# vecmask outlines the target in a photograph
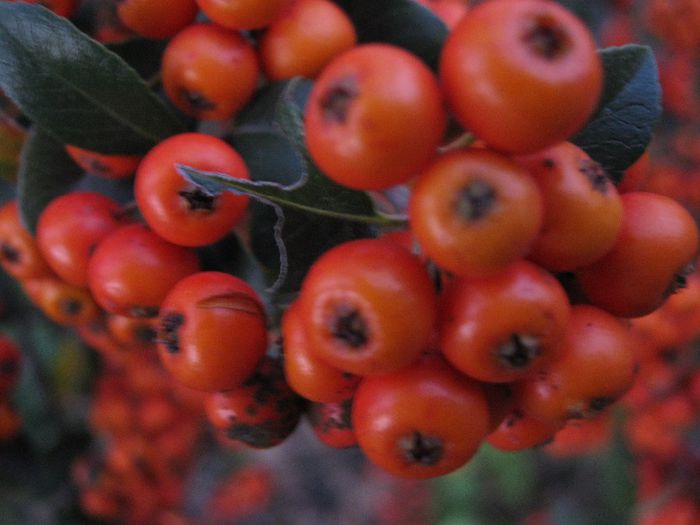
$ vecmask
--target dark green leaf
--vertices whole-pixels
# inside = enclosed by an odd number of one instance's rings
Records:
[[[412,0],[350,0],[338,2],[351,17],[358,32],[359,41],[363,43],[374,42],[380,42],[392,44],[406,49],[421,58],[427,65],[436,70],[438,65],[441,48],[448,33],[448,29],[440,19],[427,8]]]
[[[310,215],[294,210],[285,210],[284,217],[279,236],[285,248],[286,270],[284,281],[278,291],[283,293],[298,291],[301,283],[312,263],[328,249],[343,242],[370,235],[370,229],[364,224],[338,219]],[[279,243],[274,234],[275,230],[278,226],[278,216],[273,207],[256,202],[252,204],[251,241],[253,252],[258,260],[275,275],[285,269],[280,263]]]
[[[271,127],[251,126],[237,129],[229,138],[229,142],[242,156],[249,170],[253,180],[262,181],[273,181],[287,185],[293,184],[301,178],[303,172],[302,159],[286,137],[278,130]]]
[[[134,38],[121,42],[107,45],[106,47],[121,57],[127,63],[138,72],[141,77],[147,80],[160,72],[162,54],[167,44],[167,41],[161,40],[154,40],[138,38]]]
[[[31,119],[62,142],[98,152],[116,154],[140,154],[168,136],[181,132],[185,129],[163,102],[153,93],[133,69],[117,55],[79,31],[65,19],[40,6],[23,3],[0,3],[0,85]]]
[[[620,47],[609,48],[601,51],[605,72],[605,82],[603,94],[596,113],[586,127],[571,140],[587,152],[591,157],[602,165],[614,180],[620,180],[623,172],[639,158],[647,147],[651,139],[653,129],[661,114],[661,93],[656,62],[652,50],[645,46],[628,45]]]
[[[112,179],[86,173],[72,189],[74,191],[93,191],[108,196],[113,199],[122,204],[127,204],[134,201],[133,186],[133,180],[129,179]]]
[[[203,271],[222,271],[236,276],[244,280],[254,288],[261,296],[265,297],[268,283],[260,265],[249,252],[237,235],[232,234],[213,244],[199,248],[198,251]]]
[[[65,151],[64,146],[42,130],[34,130],[29,136],[24,145],[19,172],[17,195],[20,211],[23,222],[30,232],[35,232],[39,216],[48,203],[57,196],[66,193],[72,185],[80,180],[82,173],[81,169],[75,164]]]
[[[245,128],[251,125],[270,127],[274,126],[278,110],[278,106],[290,97],[297,104],[303,107],[313,84],[310,80],[295,78],[290,80],[273,83],[257,91],[252,101],[246,105],[236,117],[237,128]]]

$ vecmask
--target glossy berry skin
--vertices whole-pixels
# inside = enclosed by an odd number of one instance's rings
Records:
[[[565,8],[550,0],[491,0],[475,7],[466,14],[449,35],[441,52],[439,71],[443,88],[448,104],[459,123],[495,149],[513,153],[533,152],[567,139],[584,125],[595,110],[602,90],[603,70],[592,35],[583,23]]]
[[[357,37],[353,23],[345,12],[329,0],[298,0],[280,17],[269,26],[261,38],[259,46],[259,52],[263,70],[270,81],[282,80],[298,76],[314,79],[323,68],[331,59],[355,46]]]
[[[38,246],[46,262],[56,274],[69,284],[86,288],[88,284],[88,263],[93,251],[98,243],[107,235],[125,224],[121,214],[121,205],[110,198],[95,192],[82,191],[64,194],[53,199],[42,212],[38,221],[36,238]]]
[[[622,203],[617,190],[601,166],[590,158],[585,152],[572,143],[564,142],[545,150],[526,156],[518,157],[517,161],[527,168],[537,184],[543,197],[544,209],[543,225],[528,254],[528,258],[551,271],[572,271],[595,262],[612,248],[622,225]]]
[[[255,369],[265,352],[267,345],[266,317],[262,303],[254,290],[241,279],[221,272],[199,272],[180,281],[170,291],[162,304],[157,327],[158,351],[162,364],[179,383],[194,389],[210,392],[231,389],[241,384]]]
[[[153,317],[157,315],[160,304],[172,287],[183,278],[199,270],[199,263],[196,253],[192,250],[169,243],[154,233],[144,225],[134,224],[122,227],[112,232],[97,245],[88,265],[88,279],[90,291],[99,305],[109,313],[139,317]]]
[[[309,422],[316,437],[324,444],[332,448],[347,448],[357,445],[357,440],[352,425],[352,399],[347,399],[341,402],[323,403],[310,403],[306,413]]]
[[[199,7],[212,21],[221,26],[231,29],[257,29],[267,26],[276,18],[281,15],[288,6],[292,4],[292,0],[267,0],[263,2],[259,0],[196,0]]]
[[[302,323],[298,306],[295,302],[285,313],[282,320],[282,329],[284,360],[284,369],[286,381],[293,390],[306,399],[320,403],[340,402],[352,396],[360,380],[359,376],[354,375],[332,367],[315,355],[310,346],[306,331]]]
[[[554,436],[564,425],[562,422],[546,422],[535,419],[524,414],[520,410],[515,409],[505,417],[498,427],[487,436],[486,440],[490,445],[497,449],[505,451],[517,451],[526,449],[541,445],[551,440]]]
[[[103,154],[84,149],[71,145],[66,145],[65,150],[75,162],[87,173],[100,177],[119,180],[131,178],[134,174],[142,157],[139,155],[111,155]]]
[[[488,382],[511,382],[532,374],[556,357],[561,347],[570,313],[570,305],[565,290],[552,275],[533,264],[519,260],[501,273],[485,278],[461,278],[448,283],[440,303],[440,347],[445,356],[455,367],[471,377]]]
[[[686,209],[669,197],[645,192],[631,192],[622,195],[623,216],[621,230],[612,248],[604,257],[577,272],[576,277],[585,296],[593,304],[617,316],[624,317],[639,317],[650,313],[660,306],[670,294],[684,285],[688,265],[695,259],[698,249],[698,230],[694,219]]]
[[[133,349],[144,350],[150,350],[154,349],[156,334],[156,326],[153,319],[143,318],[137,318],[120,315],[109,315],[106,320],[109,332],[114,339],[119,343]]]
[[[464,465],[478,449],[489,428],[489,412],[485,396],[478,384],[459,374],[438,358],[427,358],[389,374],[364,378],[354,397],[352,412],[352,422],[360,447],[372,462],[392,474],[407,478],[429,478],[446,474]]]
[[[594,417],[623,395],[633,384],[638,366],[634,340],[631,336],[629,328],[619,319],[600,309],[589,305],[574,305],[559,358],[533,377],[517,384],[515,390],[520,406],[524,413],[539,420],[552,422],[563,421],[569,418],[587,418]]]
[[[17,383],[19,378],[22,355],[17,345],[12,340],[5,336],[0,335],[0,397],[6,398]]]
[[[54,276],[43,276],[22,281],[23,289],[32,302],[48,317],[58,324],[66,326],[76,326],[85,324],[95,320],[100,315],[100,309],[90,292],[86,288],[77,286],[67,283],[61,279]]]
[[[300,420],[303,404],[301,398],[291,390],[285,381],[281,362],[275,358],[266,357],[255,371],[238,387],[222,392],[211,393],[205,400],[205,411],[211,424],[224,431],[229,439],[236,440],[254,448],[269,448],[280,443],[292,433]]]
[[[360,375],[385,373],[402,367],[415,360],[430,342],[436,317],[436,296],[430,278],[419,260],[400,246],[389,241],[374,239],[363,239],[344,243],[325,252],[314,264],[304,279],[299,300],[300,316],[311,348],[319,358],[338,369]]]
[[[16,200],[6,202],[0,208],[0,265],[8,274],[17,279],[26,279],[50,275],[51,271],[43,258],[34,238],[25,228],[20,220],[18,205]]]
[[[193,22],[198,12],[198,8],[195,0],[124,0],[117,5],[117,12],[119,19],[125,26],[141,36],[152,39],[165,39],[173,36]]]
[[[432,73],[417,57],[398,47],[384,44],[366,44],[355,47],[332,60],[319,76],[311,92],[305,114],[306,141],[311,156],[325,174],[338,183],[356,189],[381,189],[405,182],[417,174],[432,158],[442,138],[446,122],[446,116],[436,78]]]
[[[224,141],[215,137],[199,133],[184,133],[168,138],[149,151],[139,166],[134,183],[135,198],[143,217],[155,233],[172,243],[184,246],[201,246],[213,243],[222,238],[239,222],[246,210],[250,198],[227,191],[212,194],[189,182],[177,171],[177,165],[183,165],[202,170],[220,173],[236,179],[250,179],[248,169],[240,155]]]
[[[257,86],[259,68],[257,56],[251,44],[238,33],[210,24],[195,24],[186,28],[170,40],[164,52],[161,66],[163,87],[170,101],[184,113],[197,119],[212,120],[224,120],[230,118],[250,100]]]
[[[411,230],[428,257],[443,269],[456,274],[477,276],[497,273],[527,253],[539,231],[543,220],[543,206],[540,191],[532,178],[525,169],[503,155],[488,150],[474,148],[449,153],[438,158],[419,176],[413,187],[409,205],[409,216]]]

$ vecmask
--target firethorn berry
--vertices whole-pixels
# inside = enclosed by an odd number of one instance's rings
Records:
[[[257,29],[267,26],[276,18],[281,15],[288,6],[292,4],[293,0],[267,0],[263,2],[259,0],[196,0],[200,8],[212,21],[221,26],[233,29]]]
[[[428,478],[446,474],[464,465],[475,453],[488,432],[490,415],[485,395],[478,384],[456,372],[439,358],[431,356],[391,373],[363,378],[353,399],[352,422],[360,447],[371,461],[394,475],[410,478]]]
[[[568,418],[587,418],[594,417],[623,395],[632,385],[636,376],[637,362],[633,339],[628,328],[621,320],[598,308],[588,305],[574,305],[572,310],[563,345],[558,359],[532,377],[518,383],[515,389],[519,405],[525,414],[543,421],[562,421]]]
[[[154,39],[165,39],[173,36],[193,22],[197,14],[198,8],[195,0],[124,0],[117,5],[117,13],[120,20],[127,28],[144,37]]]
[[[648,148],[625,172],[622,180],[617,187],[620,194],[635,191],[640,191],[644,186],[649,177],[651,170],[651,156]]]
[[[22,285],[25,292],[32,301],[45,315],[58,324],[70,326],[82,325],[90,322],[98,317],[100,313],[100,309],[90,293],[86,288],[70,284],[54,276],[46,276],[23,280]]]
[[[5,336],[0,335],[0,398],[6,398],[11,389],[16,385],[19,378],[20,368],[22,356],[18,347],[12,340]]]
[[[122,512],[122,499],[120,494],[116,487],[107,488],[100,485],[87,487],[80,492],[80,506],[82,511],[89,516],[100,520],[111,521],[118,520]]]
[[[308,338],[300,317],[298,304],[294,303],[285,313],[282,320],[282,329],[285,377],[290,387],[301,396],[309,400],[322,403],[339,402],[351,397],[359,382],[359,376],[344,372],[329,365],[316,356],[309,345]]]
[[[36,240],[39,248],[46,262],[56,274],[69,284],[84,287],[88,286],[88,265],[91,255],[99,241],[113,231],[124,225],[120,204],[108,197],[92,191],[82,191],[64,194],[53,199],[40,214],[37,226]]]
[[[540,189],[544,204],[544,218],[541,231],[533,243],[527,258],[552,271],[571,271],[595,262],[612,248],[622,225],[622,203],[617,190],[600,165],[594,161],[582,150],[571,143],[565,142],[528,156],[520,157],[516,160],[527,168]]]
[[[333,448],[347,448],[357,445],[357,439],[354,431],[352,427],[352,399],[347,399],[343,401],[328,403],[310,403],[306,413],[309,422],[317,438],[326,445]]]
[[[329,0],[297,0],[285,13],[270,25],[260,39],[259,50],[262,67],[267,77],[272,81],[287,79],[296,76],[302,76],[314,79],[327,63],[337,55],[355,46],[357,37],[353,23],[345,12]]]
[[[188,27],[176,35],[168,44],[164,52],[161,66],[163,87],[170,101],[179,109],[188,115],[199,119],[214,120],[228,119],[251,99],[257,85],[259,70],[258,58],[251,44],[240,34],[212,24],[196,24]]]
[[[88,265],[88,281],[90,290],[98,304],[110,313],[135,317],[153,317],[157,315],[160,304],[172,287],[183,278],[199,270],[199,263],[196,253],[190,249],[175,245],[166,241],[141,224],[132,224],[120,228],[112,232],[97,245]]]
[[[555,277],[533,264],[525,261],[518,261],[500,273],[484,278],[461,278],[448,283],[440,304],[440,349],[451,364],[467,375],[486,382],[511,382],[532,374],[554,358],[559,352],[570,314],[570,304],[565,291]]]
[[[303,400],[291,390],[285,381],[281,362],[278,358],[265,357],[256,370],[241,385],[227,391],[210,393],[205,400],[205,411],[210,422],[214,426],[225,431],[228,438],[236,440],[255,448],[269,448],[280,443],[290,435],[296,427],[302,414]]]
[[[112,314],[107,316],[107,326],[110,333],[115,340],[124,345],[134,348],[152,348],[155,343],[156,335],[156,328],[154,320],[146,318],[137,318]]]
[[[439,68],[443,91],[456,120],[495,149],[515,153],[533,152],[568,139],[585,124],[597,106],[603,83],[603,70],[593,37],[585,25],[564,7],[551,0],[492,0],[478,5],[469,11],[449,35],[441,53]]]
[[[591,303],[617,316],[624,317],[638,317],[649,313],[659,307],[670,294],[684,286],[689,267],[696,257],[698,249],[698,228],[693,218],[685,208],[669,197],[645,192],[632,192],[621,195],[623,209],[622,228],[610,252],[591,265],[580,270],[576,275],[582,291]]]
[[[66,145],[65,150],[74,161],[79,166],[86,172],[92,175],[110,179],[128,179],[133,176],[141,159],[140,155],[108,155],[90,151],[71,145]]]
[[[436,318],[436,296],[430,277],[418,259],[399,245],[378,239],[362,239],[344,243],[325,252],[313,265],[304,280],[299,298],[299,313],[310,347],[317,356],[336,368],[359,375],[379,374],[400,368],[415,360],[430,342]]]
[[[17,201],[13,200],[6,203],[0,207],[0,264],[5,271],[16,279],[26,279],[50,275],[51,271],[41,254],[34,238],[21,223]]]
[[[123,366],[125,362],[129,360],[131,353],[125,351],[125,347],[114,339],[109,332],[103,315],[96,318],[87,323],[81,324],[75,327],[78,336],[87,346],[99,353],[108,363]]]
[[[503,155],[484,149],[470,149],[451,152],[436,159],[415,181],[409,205],[409,217],[411,230],[427,255],[441,268],[459,275],[484,275],[497,273],[527,253],[542,225],[543,211],[542,197],[535,182],[525,169]]]
[[[431,71],[414,55],[398,47],[384,44],[366,44],[354,48],[334,58],[321,73],[312,90],[306,107],[305,122],[306,139],[309,152],[322,171],[339,184],[358,189],[381,189],[405,182],[418,173],[433,157],[444,133],[446,122],[446,115],[437,81]]]
[[[254,515],[262,509],[267,509],[274,499],[276,481],[269,467],[251,464],[245,465],[234,471],[221,481],[214,490],[211,498],[205,508],[205,515],[212,517],[214,522],[221,523],[233,520],[238,522],[251,521],[249,518]],[[257,521],[253,517],[252,521]]]
[[[16,409],[11,406],[8,400],[3,400],[0,404],[0,441],[8,441],[17,436],[22,427],[22,420]]]
[[[213,193],[187,181],[177,170],[177,165],[184,165],[206,171],[221,173],[235,179],[250,179],[248,169],[241,156],[234,149],[221,139],[200,133],[185,133],[170,137],[151,149],[140,164],[134,183],[135,198],[143,217],[156,234],[173,243],[184,246],[200,246],[212,243],[224,237],[243,216],[250,198],[227,191]]]
[[[562,429],[556,432],[552,441],[546,444],[543,450],[553,457],[564,457],[598,452],[610,443],[613,433],[613,420],[611,412],[605,412],[594,418],[568,420]]]
[[[267,347],[266,315],[261,301],[254,289],[237,277],[221,272],[200,272],[183,279],[172,288],[162,303],[157,330],[158,353],[164,366],[178,382],[191,388],[204,391],[215,391],[231,389],[239,385],[252,373],[263,356]]]
[[[516,400],[511,383],[481,383],[482,388],[486,396],[489,408],[490,416],[490,422],[489,433],[495,431],[507,416],[511,414],[516,408]]]
[[[564,426],[564,422],[549,422],[541,421],[525,415],[522,411],[516,409],[507,415],[496,429],[487,436],[486,441],[495,448],[505,451],[518,451],[544,444],[553,438],[556,433]]]

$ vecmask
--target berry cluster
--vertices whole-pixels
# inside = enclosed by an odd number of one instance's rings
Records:
[[[73,326],[109,360],[124,360],[132,340],[155,344],[162,366],[180,384],[206,393],[206,415],[223,440],[260,448],[274,446],[292,434],[305,410],[321,441],[337,448],[358,444],[370,460],[397,476],[425,478],[443,475],[467,463],[484,441],[504,450],[518,450],[547,442],[572,419],[596,418],[632,387],[640,361],[627,318],[641,318],[656,311],[686,280],[698,250],[698,229],[692,216],[672,198],[615,185],[604,168],[571,141],[593,116],[604,89],[604,67],[589,28],[560,4],[547,0],[489,0],[474,7],[448,0],[430,3],[451,29],[439,54],[437,74],[413,52],[391,43],[357,43],[356,29],[347,13],[329,0],[290,0],[225,3],[207,0],[169,2],[167,11],[150,2],[133,0],[120,3],[117,12],[124,25],[147,38],[168,38],[159,73],[164,95],[188,120],[231,123],[268,84],[298,76],[315,79],[303,111],[304,153],[339,189],[367,196],[406,194],[402,231],[371,230],[369,237],[337,243],[314,261],[290,302],[266,296],[243,279],[202,262],[202,251],[236,230],[246,233],[250,196],[198,184],[183,176],[183,168],[217,175],[219,181],[251,181],[250,167],[231,143],[197,129],[169,136],[139,158],[101,154],[66,145],[75,161],[96,176],[133,179],[133,210],[92,191],[71,192],[53,199],[39,216],[35,240],[21,225],[14,200],[0,211],[0,263],[21,282],[30,298],[53,320]],[[195,22],[199,9],[209,21]]]
[[[174,516],[183,516],[186,496],[186,483],[193,468],[198,445],[203,439],[201,397],[173,385],[168,375],[163,371],[153,353],[149,354],[132,347],[128,358],[118,363],[112,360],[105,365],[97,381],[88,417],[91,431],[95,437],[94,449],[85,456],[79,456],[73,463],[72,480],[79,492],[79,501],[84,512],[92,518],[120,523],[165,525],[171,523],[187,523],[184,517],[174,522]]]
[[[694,273],[689,278],[687,288],[672,298],[652,314],[633,320],[632,330],[639,343],[640,367],[638,380],[622,401],[628,412],[624,426],[625,436],[636,459],[639,523],[645,525],[668,523],[691,524],[700,520],[700,507],[697,503],[700,488],[697,483],[697,473],[700,462],[696,440],[698,428],[697,414],[700,407],[700,372],[697,343],[700,326],[698,311],[700,304],[700,275]]]

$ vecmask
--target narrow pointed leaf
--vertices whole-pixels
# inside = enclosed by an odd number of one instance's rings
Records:
[[[48,203],[54,198],[66,192],[82,178],[82,171],[72,160],[65,151],[64,146],[42,130],[34,130],[29,135],[23,147],[17,189],[17,195],[20,212],[24,225],[34,234],[39,216]]]
[[[119,56],[85,35],[65,19],[40,6],[23,3],[0,3],[0,86],[28,117],[61,142],[104,153],[119,154],[140,154],[168,136],[184,131],[184,127],[169,109],[148,87],[135,71]]]
[[[625,169],[632,165],[643,153],[651,140],[653,130],[661,114],[661,88],[659,83],[657,66],[653,53],[649,47],[637,45],[620,46],[601,50],[605,73],[605,82],[603,94],[596,113],[586,127],[571,140],[587,152],[591,157],[602,165],[614,180],[620,180]]]

